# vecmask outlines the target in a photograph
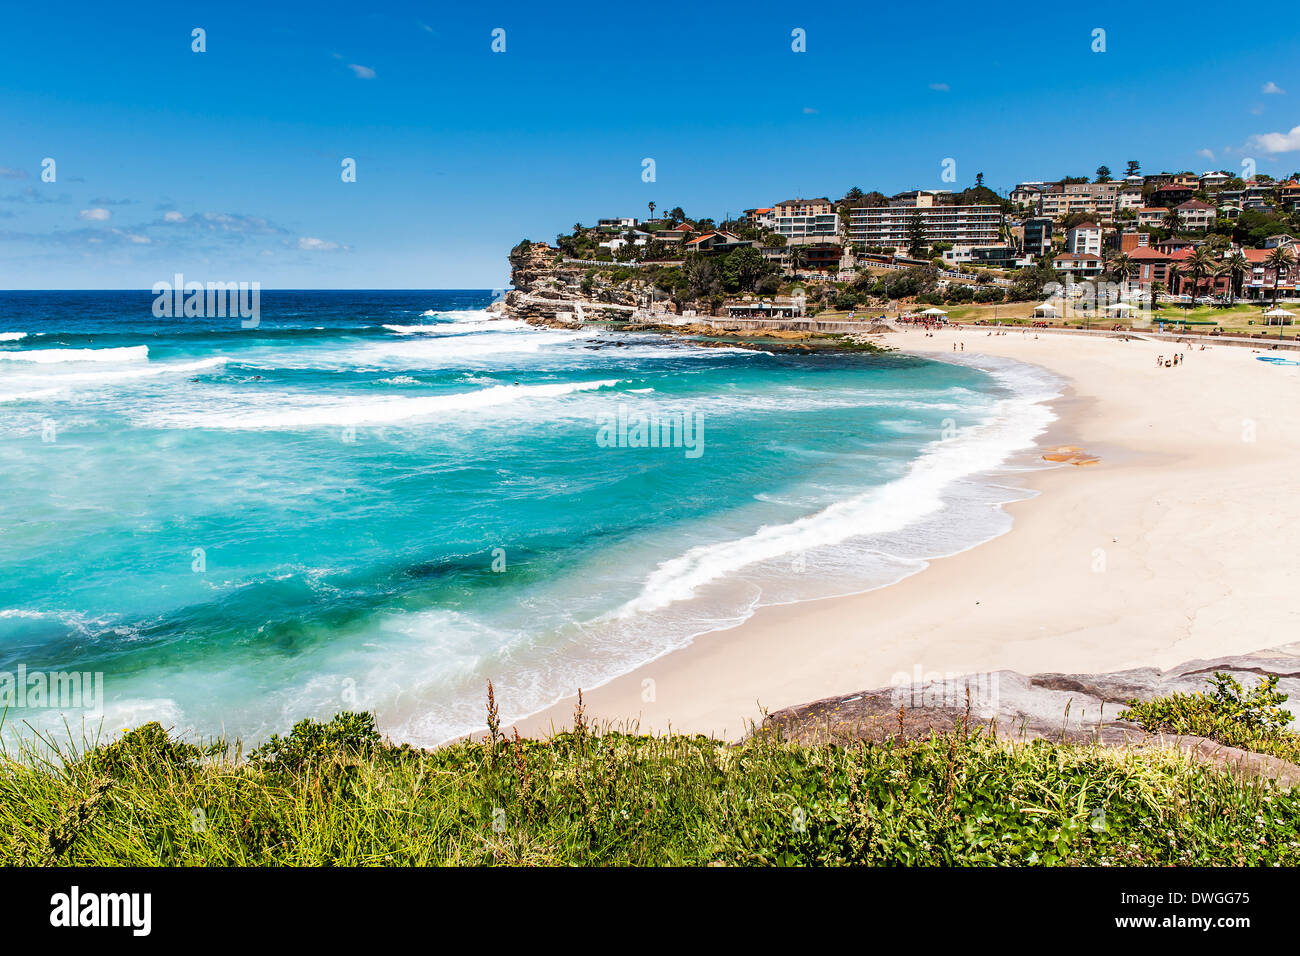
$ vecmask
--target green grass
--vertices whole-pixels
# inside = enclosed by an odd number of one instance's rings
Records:
[[[223,746],[196,747],[169,738],[157,724],[147,725],[106,746],[44,758],[29,746],[0,760],[0,862],[10,865],[683,865],[859,864],[948,865],[1086,864],[1199,865],[1300,864],[1300,793],[1240,782],[1171,750],[1006,742],[965,730],[926,739],[849,747],[797,745],[763,732],[736,746],[697,736],[642,736],[578,727],[547,741],[507,740],[498,733],[494,708],[488,717],[493,739],[423,751],[383,742],[366,714],[341,714],[326,725],[307,721],[241,760]]]

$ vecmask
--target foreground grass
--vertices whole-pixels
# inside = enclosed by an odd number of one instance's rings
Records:
[[[1300,794],[1245,784],[1158,747],[1130,752],[1046,743],[1012,744],[961,731],[920,741],[854,747],[799,746],[762,733],[736,747],[701,737],[648,737],[578,728],[547,741],[493,739],[422,751],[381,742],[369,714],[340,714],[326,725],[306,721],[238,762],[221,746],[201,748],[170,739],[157,723],[134,730],[114,744],[43,761],[31,750],[0,759],[0,862],[9,865],[339,865],[958,864],[1300,864]]]

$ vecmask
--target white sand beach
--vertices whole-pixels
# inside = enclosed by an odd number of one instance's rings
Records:
[[[939,560],[900,583],[865,594],[760,609],[740,627],[699,637],[693,644],[584,694],[588,719],[639,723],[641,730],[698,732],[736,739],[761,712],[889,683],[896,673],[975,673],[993,670],[1091,672],[1150,665],[1168,667],[1188,660],[1254,651],[1296,640],[1300,630],[1293,569],[1300,566],[1300,424],[1293,409],[1300,392],[1300,367],[1266,364],[1249,348],[1183,346],[1185,365],[1157,369],[1154,357],[1174,351],[1170,343],[1014,331],[1000,337],[970,326],[925,337],[915,331],[889,337],[890,345],[943,358],[961,341],[968,361],[983,354],[1035,363],[1071,381],[1068,395],[1054,405],[1059,419],[1042,439],[1043,446],[1074,445],[1102,459],[1091,466],[1062,465],[1024,477],[1040,495],[1008,506],[1015,522],[1010,532],[960,554]],[[571,721],[572,699],[517,724],[522,733],[544,733]]]

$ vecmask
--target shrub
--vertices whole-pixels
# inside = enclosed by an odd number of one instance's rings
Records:
[[[271,773],[296,773],[316,762],[339,757],[367,757],[373,755],[382,741],[375,727],[374,717],[372,713],[340,712],[327,723],[306,719],[295,724],[287,737],[273,735],[267,743],[248,754],[249,764]]]

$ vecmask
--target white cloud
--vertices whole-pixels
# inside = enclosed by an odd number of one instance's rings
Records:
[[[0,178],[23,179],[27,179],[27,173],[25,170],[16,168],[0,167]]]
[[[185,219],[184,215],[177,211],[173,210],[171,211],[167,211],[164,215],[164,221],[171,223],[183,222]]]
[[[813,115],[818,113],[818,110],[816,108],[808,107],[803,107],[802,112],[807,115]]]
[[[348,68],[352,70],[359,79],[372,79],[376,77],[376,73],[374,69],[358,64],[348,64]]]
[[[1261,91],[1265,94],[1282,94],[1286,92],[1283,89],[1279,87],[1272,81],[1268,81],[1261,87]]]
[[[1210,148],[1204,148],[1198,151],[1198,155],[1211,160],[1215,159],[1215,154]]]
[[[114,233],[121,236],[132,244],[150,244],[152,240],[147,236],[141,234],[128,232],[118,229],[113,229]]]
[[[946,92],[950,90],[948,83],[929,83],[929,89],[937,91]]]
[[[1286,133],[1275,132],[1253,135],[1248,141],[1247,145],[1251,148],[1271,154],[1300,151],[1300,126],[1296,126]]]
[[[328,241],[313,237],[300,237],[298,241],[298,248],[302,250],[311,251],[331,251],[339,249],[337,242]]]
[[[99,221],[105,221],[109,219],[111,214],[106,208],[90,208],[79,211],[79,216],[82,220]]]

